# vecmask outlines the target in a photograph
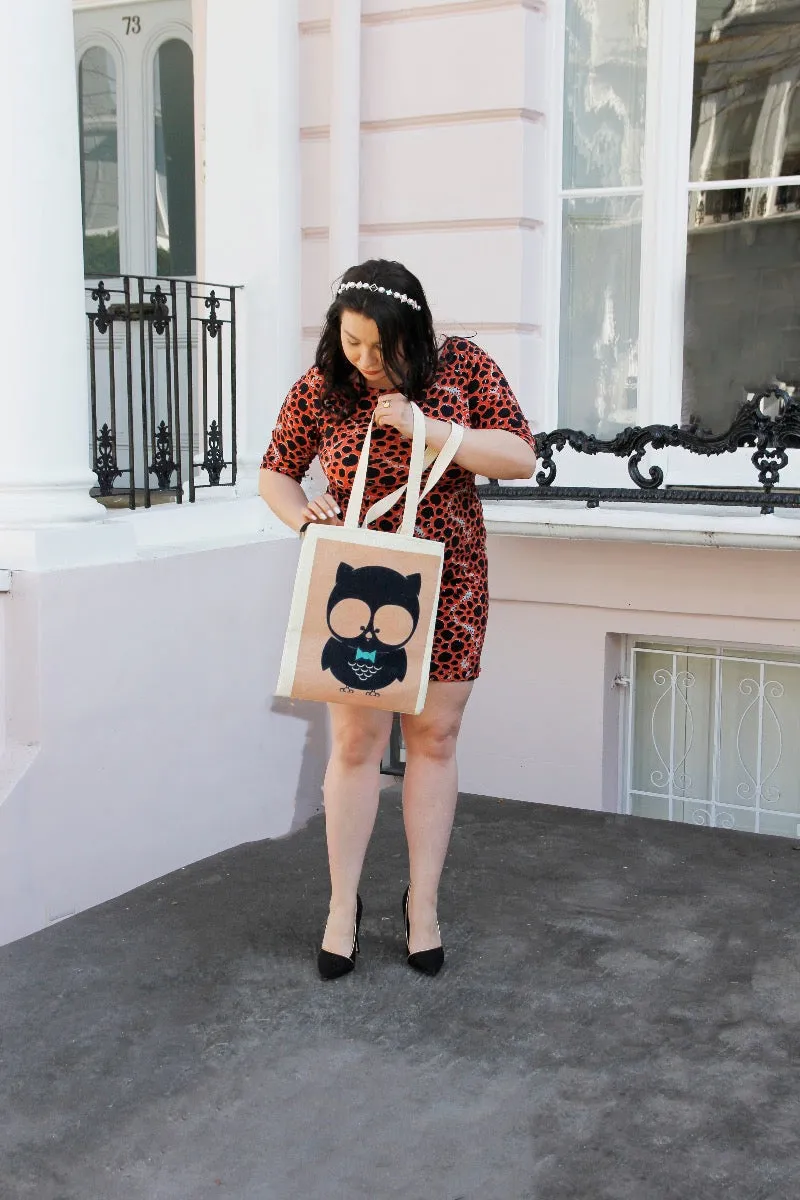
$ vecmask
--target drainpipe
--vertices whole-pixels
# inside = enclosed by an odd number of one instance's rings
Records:
[[[360,219],[361,33],[361,0],[337,0],[332,7],[331,34],[330,174],[329,253],[329,275],[332,282],[348,267],[360,261],[359,231]]]

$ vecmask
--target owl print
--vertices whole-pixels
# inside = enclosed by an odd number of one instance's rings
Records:
[[[484,514],[473,474],[453,463],[433,490],[420,501],[414,536],[446,544],[428,678],[432,683],[470,681],[478,678],[489,609],[489,597]],[[375,407],[376,392],[365,385],[351,419],[329,424],[318,417],[326,385],[324,375],[315,365],[296,383],[285,401],[262,465],[300,481],[317,457],[326,488],[343,509],[351,493],[359,459],[358,451]],[[425,415],[444,422],[454,421],[469,429],[505,429],[535,448],[534,436],[499,365],[469,338],[457,336],[443,339],[435,375],[422,400]],[[350,610],[335,614],[325,650],[325,663],[345,690],[363,693],[402,678],[405,661],[402,638],[387,646],[387,622],[377,614],[371,584],[368,595],[347,594],[347,599],[362,599],[369,609],[366,618],[355,622],[355,631],[339,619]],[[380,494],[388,494],[407,479],[407,458],[396,439],[375,437],[369,482],[379,484]],[[398,509],[376,520],[374,529],[387,533],[398,532]],[[398,605],[411,629],[415,621],[413,603],[403,593]],[[388,707],[400,686],[386,700]],[[413,667],[409,662],[404,685]]]
[[[407,668],[406,646],[413,636],[419,621],[420,574],[405,575],[383,566],[354,567],[341,562],[327,605],[327,624],[331,635],[322,652],[321,665],[323,670],[330,670],[347,694],[358,691],[374,696],[394,682],[404,680]]]

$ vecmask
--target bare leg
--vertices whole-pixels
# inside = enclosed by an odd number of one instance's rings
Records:
[[[437,895],[440,878],[450,838],[458,791],[456,745],[462,718],[473,684],[463,683],[430,683],[424,711],[417,716],[403,716],[406,763],[403,796],[404,823],[408,845],[411,888],[409,896],[410,949],[412,953],[437,946],[440,942],[437,927]]]
[[[356,896],[365,854],[374,825],[379,800],[380,764],[391,731],[392,715],[383,711],[333,704],[329,708],[331,721],[332,749],[324,782],[324,800],[331,889],[330,911],[322,945],[325,950],[344,956],[351,954],[356,904]]]

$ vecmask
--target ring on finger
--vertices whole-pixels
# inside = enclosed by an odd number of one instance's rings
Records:
[[[384,399],[382,403],[385,409],[389,409],[391,406],[391,401],[388,399]]]

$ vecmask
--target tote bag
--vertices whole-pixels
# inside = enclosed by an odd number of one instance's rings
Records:
[[[421,478],[426,465],[424,416],[418,406],[413,405],[414,429],[408,483],[371,507],[359,527],[369,459],[373,420],[368,427],[342,527],[310,524],[302,543],[276,695],[285,697],[356,705],[415,715],[422,711],[426,696],[445,545],[414,536],[419,501],[434,487],[454,458],[463,437],[463,428],[454,424],[446,443],[433,461],[424,491]],[[406,494],[401,531],[389,534],[368,528],[369,523],[387,511]]]

